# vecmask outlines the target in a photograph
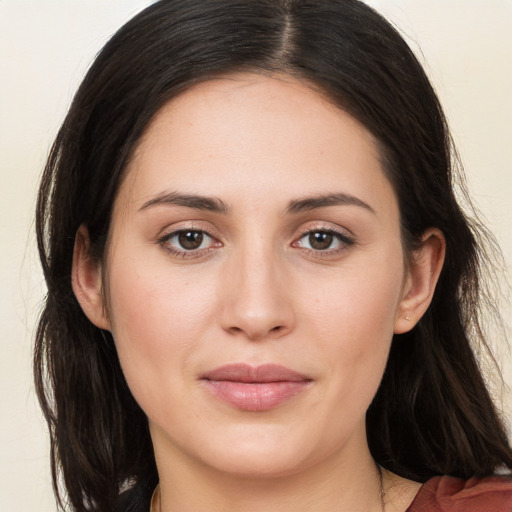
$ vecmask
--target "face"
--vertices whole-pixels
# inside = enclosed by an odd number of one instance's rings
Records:
[[[184,464],[201,464],[221,471],[242,474],[284,475],[329,460],[338,462],[356,456],[365,446],[365,413],[377,389],[385,367],[392,337],[401,316],[409,276],[404,268],[397,199],[382,170],[375,141],[364,127],[311,89],[288,77],[273,78],[244,74],[199,84],[168,103],[156,116],[138,146],[116,200],[104,271],[108,310],[107,327],[112,331],[129,388],[149,419],[156,454]]]

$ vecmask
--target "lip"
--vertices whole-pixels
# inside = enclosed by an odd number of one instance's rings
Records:
[[[258,366],[253,366],[246,364],[228,364],[212,370],[201,376],[201,381],[209,392],[229,405],[238,409],[247,411],[258,412],[269,410],[278,407],[291,399],[311,385],[312,379],[304,375],[283,366],[274,364],[266,364]]]

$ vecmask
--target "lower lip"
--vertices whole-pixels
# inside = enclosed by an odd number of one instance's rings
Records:
[[[284,381],[260,383],[249,383],[234,381],[226,381],[204,380],[205,386],[212,394],[233,407],[243,410],[256,412],[269,410],[278,407],[294,397],[310,385],[310,381]]]

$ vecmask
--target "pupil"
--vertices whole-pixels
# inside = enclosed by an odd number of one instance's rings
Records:
[[[317,232],[309,234],[309,242],[312,248],[319,250],[323,250],[327,249],[331,246],[333,238],[333,234],[322,232]]]
[[[184,231],[179,234],[178,238],[180,244],[184,249],[191,250],[199,248],[201,246],[203,239],[203,233],[196,231]]]

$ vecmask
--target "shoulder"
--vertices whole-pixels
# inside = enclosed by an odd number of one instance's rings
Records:
[[[472,478],[467,480],[446,476],[439,476],[431,479],[422,486],[406,512],[512,512],[512,478],[497,476],[482,478]]]

